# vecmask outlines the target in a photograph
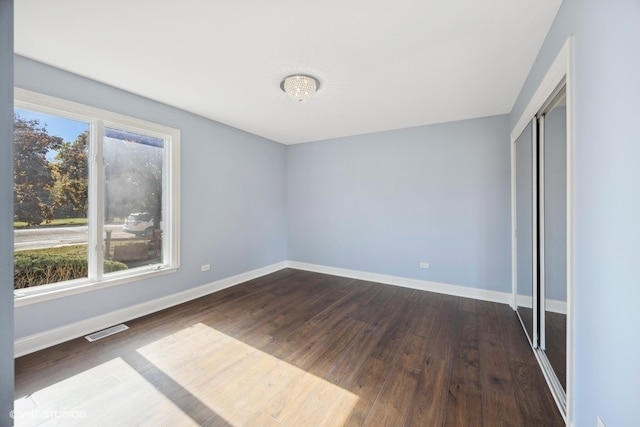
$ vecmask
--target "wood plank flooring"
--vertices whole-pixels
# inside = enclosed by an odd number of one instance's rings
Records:
[[[560,426],[564,424],[513,311],[509,306],[290,269],[286,269],[208,296],[127,323],[130,330],[90,343],[81,338],[16,359],[16,425],[158,426],[420,426]]]
[[[550,311],[545,311],[545,319],[546,348],[545,353],[563,389],[566,391],[566,368],[567,318],[566,314],[555,313]],[[523,322],[526,326],[529,334],[532,335],[533,325],[533,310],[525,307],[517,307]]]

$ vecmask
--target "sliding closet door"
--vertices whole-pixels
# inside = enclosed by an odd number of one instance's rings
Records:
[[[516,301],[517,311],[529,339],[532,343],[537,341],[534,325],[537,321],[537,315],[533,312],[534,285],[537,281],[536,276],[536,259],[537,249],[536,245],[534,215],[535,195],[535,183],[536,159],[534,147],[535,133],[535,122],[532,120],[515,142],[515,163],[516,167],[515,186],[516,234]]]
[[[536,353],[561,410],[566,410],[567,370],[567,233],[567,131],[566,90],[563,83],[549,98],[514,143],[515,191],[516,310],[533,349]]]
[[[515,189],[515,227],[516,309],[532,347],[538,357],[561,410],[566,410],[567,342],[567,295],[568,291],[567,246],[567,197],[568,187],[566,90],[563,82],[550,96],[514,143]]]
[[[572,363],[574,350],[572,337],[573,325],[573,267],[574,263],[573,210],[573,148],[572,57],[572,43],[571,38],[559,53],[511,132],[512,190],[512,255],[514,305],[555,401],[567,424],[572,425],[573,401]]]
[[[541,145],[543,149],[541,155],[540,197],[541,209],[540,234],[542,238],[540,259],[541,263],[541,293],[544,297],[540,305],[540,347],[544,352],[564,391],[566,391],[566,338],[567,322],[566,318],[567,308],[567,155],[566,132],[566,110],[565,93],[562,89],[547,107],[539,119],[541,123]]]

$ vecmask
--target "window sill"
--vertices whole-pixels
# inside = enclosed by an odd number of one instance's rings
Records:
[[[84,293],[115,286],[124,285],[137,281],[149,279],[167,274],[174,273],[178,270],[178,266],[171,266],[158,269],[146,269],[134,274],[130,274],[123,276],[104,279],[100,282],[90,281],[83,281],[55,288],[41,289],[34,288],[25,290],[14,290],[14,308],[20,307]]]

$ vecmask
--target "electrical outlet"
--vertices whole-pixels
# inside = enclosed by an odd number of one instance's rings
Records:
[[[211,265],[209,264],[205,264],[201,266],[201,270],[202,272],[207,271],[209,271],[211,267]]]
[[[420,268],[423,269],[429,269],[429,263],[425,262],[420,262],[419,265]]]
[[[598,416],[597,419],[597,427],[606,427],[606,426],[602,419]]]

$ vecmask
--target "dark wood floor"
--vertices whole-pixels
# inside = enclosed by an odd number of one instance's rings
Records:
[[[44,422],[40,414],[68,416],[61,425],[190,425],[305,426],[309,425],[468,426],[562,426],[563,422],[514,313],[509,306],[307,272],[287,269],[161,312],[128,322],[129,330],[90,344],[82,338],[16,359],[16,410],[24,416],[15,425],[34,425]]]
[[[563,389],[566,391],[566,346],[567,340],[566,336],[567,322],[567,318],[566,314],[555,313],[550,311],[545,311],[545,335],[546,348],[545,353],[554,372]],[[518,311],[522,319],[522,323],[526,326],[530,338],[533,332],[533,310],[525,307],[518,307]]]

